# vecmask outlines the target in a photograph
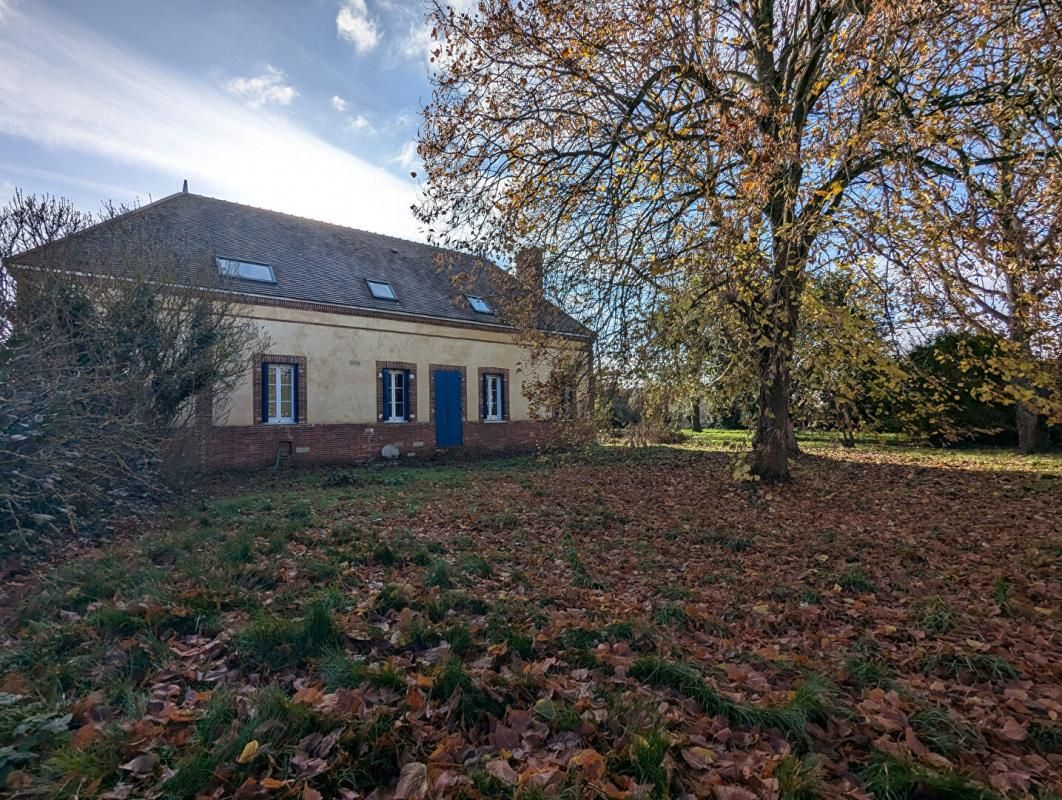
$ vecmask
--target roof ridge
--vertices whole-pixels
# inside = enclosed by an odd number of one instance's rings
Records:
[[[433,249],[446,253],[458,253],[465,256],[479,258],[501,270],[492,260],[470,253],[466,253],[439,245],[423,242],[352,226],[278,210],[192,192],[178,192],[177,195],[184,194],[188,196],[275,215],[343,230],[355,232],[381,238]]]

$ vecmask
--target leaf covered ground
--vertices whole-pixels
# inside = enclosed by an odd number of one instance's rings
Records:
[[[10,570],[4,580],[0,699],[0,787],[11,797],[212,798],[502,797],[923,798],[1058,797],[1062,789],[1061,460],[978,453],[933,453],[883,445],[849,451],[810,440],[789,484],[775,488],[735,482],[719,437],[705,436],[683,446],[632,451],[616,448],[460,465],[346,469],[245,477],[170,509],[156,525],[47,568]]]

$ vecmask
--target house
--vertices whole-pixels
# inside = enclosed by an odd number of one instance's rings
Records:
[[[405,455],[446,449],[501,450],[530,449],[557,443],[565,426],[530,401],[527,383],[536,369],[516,327],[506,321],[499,298],[518,284],[509,273],[466,255],[418,243],[193,194],[183,191],[11,259],[16,271],[59,270],[89,279],[120,278],[130,270],[129,241],[149,241],[154,254],[178,266],[180,282],[193,282],[211,275],[214,289],[234,300],[239,314],[253,319],[269,340],[268,352],[253,353],[243,381],[224,404],[206,396],[196,414],[195,457],[204,468],[244,468],[265,466],[284,456],[298,462],[341,463],[376,457],[389,444]],[[581,384],[565,387],[565,413],[576,411],[587,392],[593,345],[592,333],[556,307],[541,299],[537,326],[549,341],[582,359]],[[518,259],[541,290],[541,257],[529,250]]]

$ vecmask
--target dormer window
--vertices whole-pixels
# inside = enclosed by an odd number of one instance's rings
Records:
[[[493,315],[495,312],[489,303],[481,297],[470,295],[465,295],[471,307],[476,313],[488,315]]]
[[[271,266],[265,264],[221,257],[216,257],[216,265],[220,276],[267,283],[276,283],[275,275]]]
[[[398,298],[391,284],[387,282],[368,280],[366,282],[372,296],[376,299],[398,302]]]

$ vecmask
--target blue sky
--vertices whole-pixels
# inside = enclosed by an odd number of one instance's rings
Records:
[[[95,210],[103,199],[141,202],[173,193],[187,177],[191,191],[410,238],[423,239],[408,208],[416,196],[414,148],[421,104],[429,98],[428,61],[431,43],[422,0],[44,0],[0,0],[0,192],[5,200],[15,186],[67,196],[86,209]]]

